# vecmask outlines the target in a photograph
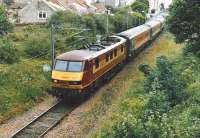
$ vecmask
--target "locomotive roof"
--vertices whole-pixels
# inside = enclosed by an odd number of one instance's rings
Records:
[[[160,20],[156,19],[152,20],[150,20],[144,24],[147,25],[148,25],[152,27],[156,27],[155,26],[160,24],[162,22]]]
[[[149,27],[145,25],[141,25],[137,27],[135,27],[125,31],[118,34],[116,35],[128,37],[130,39],[131,39],[140,34],[146,31],[150,30],[150,27]]]
[[[55,59],[65,60],[78,61],[83,61],[92,59],[99,56],[100,55],[107,52],[108,51],[125,42],[127,41],[123,38],[116,36],[111,36],[114,38],[118,39],[119,41],[112,44],[111,42],[110,45],[95,44],[91,44],[90,47],[83,49],[77,50],[73,50],[62,54]],[[98,48],[100,49],[95,49]]]

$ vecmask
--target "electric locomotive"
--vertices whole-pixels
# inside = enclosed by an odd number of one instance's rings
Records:
[[[137,54],[162,31],[163,27],[164,20],[161,16],[157,16],[142,25],[132,28],[103,40],[99,43],[87,45],[80,49],[64,53],[58,56],[55,61],[55,65],[52,74],[52,94],[60,97],[65,96],[86,94],[92,91],[97,87],[103,82],[111,77],[113,73],[123,66],[126,61],[130,59]]]

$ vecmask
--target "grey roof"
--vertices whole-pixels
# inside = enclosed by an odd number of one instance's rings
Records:
[[[158,20],[151,20],[145,23],[145,24],[150,26],[153,27],[154,27],[160,24],[160,21]]]
[[[145,25],[141,25],[137,27],[135,27],[125,31],[118,34],[116,35],[128,37],[130,39],[131,39],[144,32],[150,30],[150,27],[149,27]]]

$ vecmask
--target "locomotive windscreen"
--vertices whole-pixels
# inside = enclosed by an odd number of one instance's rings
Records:
[[[56,60],[55,67],[54,69],[58,71],[69,72],[81,72],[83,67],[82,68],[83,64],[84,63],[77,61],[68,61],[60,60]]]

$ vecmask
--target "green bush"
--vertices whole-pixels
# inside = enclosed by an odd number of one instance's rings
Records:
[[[26,47],[25,51],[29,57],[34,57],[38,58],[41,57],[45,57],[49,55],[50,55],[50,47],[51,47],[50,43],[50,39],[48,35],[44,34],[40,35],[42,34],[34,34],[32,35],[31,35],[27,41],[25,43]]]
[[[15,64],[7,68],[6,70],[0,71],[0,123],[2,121],[1,117],[4,116],[4,118],[10,117],[14,115],[12,113],[16,114],[16,111],[11,111],[16,108],[20,111],[23,109],[27,109],[31,104],[32,102],[36,100],[41,99],[42,95],[45,95],[46,91],[50,84],[50,74],[46,74],[42,72],[41,65],[44,63],[37,61],[33,61],[35,62],[24,62],[17,64]],[[19,109],[22,108],[21,110]],[[12,114],[7,114],[10,113]]]
[[[68,24],[80,26],[81,20],[81,16],[78,15],[69,11],[66,11],[62,12],[64,11],[60,11],[55,13],[50,17],[50,19],[48,21],[48,26],[50,27],[52,24],[58,26],[56,25],[64,24]]]
[[[185,89],[187,85],[186,80],[185,82],[182,76],[181,77],[181,72],[177,70],[176,69],[173,65],[166,57],[162,56],[163,57],[158,57],[157,60],[156,64],[157,68],[156,68],[149,73],[145,82],[145,90],[147,93],[160,91],[165,93],[169,102],[171,103],[171,106],[173,106],[182,102],[187,97],[187,93],[185,90]],[[146,73],[145,71],[144,73]]]
[[[19,57],[17,53],[17,51],[13,45],[9,42],[7,41],[9,40],[3,40],[1,41],[0,42],[0,63],[3,64],[3,63],[10,64],[14,63],[19,61]]]
[[[131,7],[133,11],[138,12],[144,15],[148,12],[149,8],[150,7],[141,1],[137,0],[131,5]]]
[[[6,36],[9,38],[13,41],[16,42],[18,42],[26,40],[28,38],[28,34],[26,34],[23,32],[17,32],[13,33],[10,33]]]
[[[9,21],[7,16],[6,9],[4,7],[0,6],[0,35],[1,35],[5,34],[13,29],[13,27],[11,23]]]

